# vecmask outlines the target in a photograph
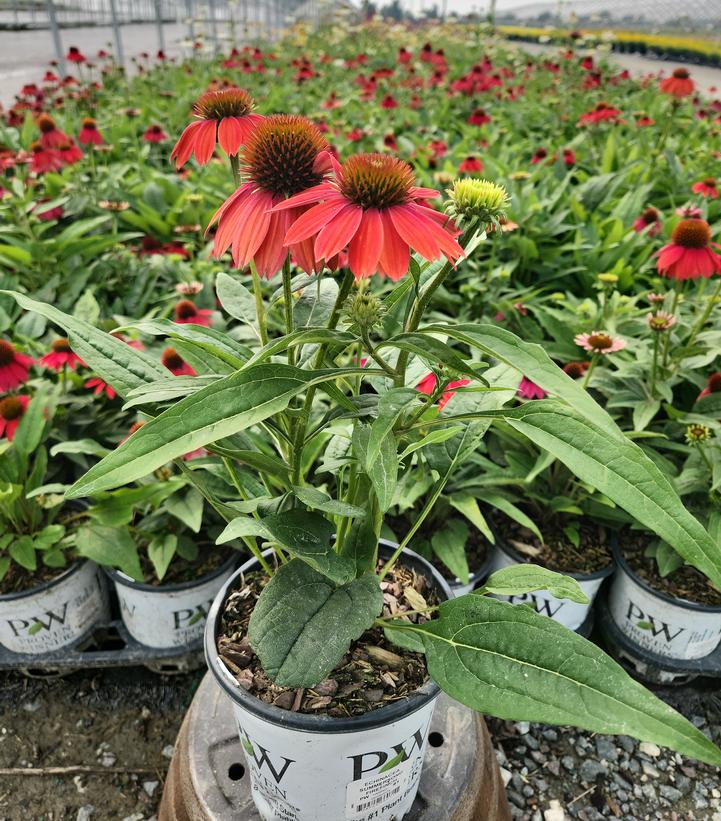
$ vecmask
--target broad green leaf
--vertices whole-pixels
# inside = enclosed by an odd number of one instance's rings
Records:
[[[216,544],[223,544],[241,538],[248,537],[261,538],[267,540],[271,537],[268,530],[261,521],[248,516],[238,516],[230,522],[216,539]]]
[[[27,457],[37,449],[41,441],[48,414],[48,397],[44,391],[39,390],[31,400],[17,427],[13,440],[13,448],[22,456]]]
[[[476,498],[497,509],[522,526],[527,528],[533,532],[542,543],[544,540],[542,534],[533,520],[518,507],[501,494],[490,490],[473,491]]]
[[[453,492],[448,495],[448,500],[452,507],[465,516],[484,536],[487,540],[493,544],[495,543],[495,537],[480,509],[476,498],[470,495],[456,492]]]
[[[324,371],[303,371],[288,365],[276,364],[261,364],[232,374],[181,400],[147,423],[76,482],[68,492],[68,497],[81,497],[139,479],[176,458],[243,430],[286,408],[291,399],[309,386],[360,370],[355,368]]]
[[[58,524],[48,525],[41,529],[34,537],[35,549],[46,550],[54,545],[62,539],[65,534],[65,526]]]
[[[383,597],[377,577],[370,573],[339,587],[304,562],[295,559],[279,568],[261,594],[255,606],[249,623],[248,634],[251,645],[258,655],[264,672],[279,686],[296,687],[314,687],[330,673],[354,640],[371,627],[382,608]]]
[[[383,441],[391,432],[400,415],[418,402],[419,394],[415,389],[407,388],[394,388],[381,395],[378,404],[378,415],[371,425],[365,456],[364,470],[369,473],[379,455],[383,445]]]
[[[147,548],[148,556],[154,568],[158,581],[162,581],[175,554],[177,546],[177,536],[174,534],[167,534],[164,536],[160,536],[150,541]]]
[[[37,567],[37,562],[34,542],[32,538],[28,536],[21,536],[10,544],[8,551],[12,559],[18,564],[28,570],[34,571]]]
[[[335,528],[329,520],[319,514],[299,509],[295,509],[263,518],[262,523],[269,533],[272,540],[277,542],[294,556],[304,561],[337,584],[343,584],[355,577],[355,565],[335,552],[332,544]]]
[[[366,457],[371,430],[368,425],[356,424],[353,434],[353,445],[355,453],[360,463],[365,466],[377,497],[380,510],[385,513],[392,505],[397,481],[398,465],[397,449],[395,437],[390,431],[382,440],[378,456],[370,465]]]
[[[721,766],[721,751],[689,722],[635,681],[597,646],[552,620],[527,608],[470,594],[441,604],[439,618],[419,626],[404,627],[424,639],[429,674],[446,693],[475,710],[503,719],[574,725],[593,732],[629,735],[670,747],[686,755]]]
[[[356,575],[360,576],[373,567],[377,549],[377,537],[370,517],[354,520],[345,538],[341,551],[341,556],[352,561],[356,569]]]
[[[76,549],[79,555],[83,556],[101,565],[117,568],[127,575],[137,581],[143,581],[143,575],[135,542],[126,528],[117,528],[93,524],[81,527],[76,533]]]
[[[304,328],[292,332],[270,342],[254,354],[245,365],[246,368],[250,366],[266,360],[291,348],[307,344],[315,344],[338,345],[343,348],[358,341],[358,337],[351,333],[335,329],[319,328]]]
[[[686,508],[668,479],[634,442],[609,435],[608,424],[600,427],[568,406],[553,400],[537,400],[510,411],[502,411],[506,422],[536,444],[552,453],[583,481],[595,487],[674,548],[688,562],[705,574],[717,587],[721,587],[721,547],[715,543],[701,525]]]
[[[92,439],[86,439],[65,441],[55,444],[50,450],[50,455],[54,457],[59,454],[67,453],[74,454],[83,454],[101,457],[109,453],[108,449]]]
[[[451,438],[464,428],[459,425],[432,431],[421,439],[407,446],[399,456],[399,460],[402,461],[410,454],[429,445],[443,442]]]
[[[260,336],[257,326],[255,299],[253,295],[238,279],[223,272],[219,272],[216,279],[216,293],[223,308],[229,315],[252,328],[258,337]]]
[[[141,405],[158,403],[182,398],[198,391],[217,381],[220,377],[216,375],[199,375],[195,376],[175,376],[171,379],[164,379],[144,384],[140,387],[128,392],[123,409],[126,410]]]
[[[142,351],[136,350],[121,340],[103,332],[84,322],[68,315],[52,306],[33,300],[21,294],[10,291],[0,291],[0,293],[13,297],[20,307],[40,314],[64,329],[68,335],[73,351],[79,356],[105,381],[109,384],[124,398],[130,390],[150,382],[165,378],[172,378],[170,373],[158,362]]]
[[[434,552],[438,557],[462,584],[469,584],[469,569],[466,554],[466,545],[469,535],[469,528],[463,521],[456,519],[451,519],[442,523],[439,529],[432,535],[431,542]]]
[[[633,421],[634,431],[643,431],[654,418],[661,406],[660,399],[649,398],[636,403],[633,408]]]
[[[547,590],[557,599],[568,599],[577,603],[586,604],[589,600],[575,579],[533,564],[524,563],[503,568],[493,573],[483,586],[475,592],[482,595],[487,593],[506,596],[517,596],[540,590]]]
[[[94,326],[98,323],[101,314],[100,307],[92,291],[88,289],[82,295],[75,305],[72,316]]]
[[[418,356],[432,368],[441,364],[463,375],[468,375],[485,382],[480,373],[483,367],[479,362],[468,361],[450,346],[427,333],[403,333],[377,344],[378,351],[388,347],[396,348]]]
[[[176,493],[167,499],[164,506],[169,513],[182,522],[195,533],[199,532],[202,523],[204,500],[200,492],[196,489],[191,487],[184,495]]]
[[[331,278],[326,277],[302,290],[299,297],[294,303],[293,317],[296,328],[309,327],[321,327],[326,326],[339,292],[339,287],[337,282]]]
[[[361,518],[365,516],[366,512],[364,509],[354,505],[334,499],[326,493],[312,487],[303,487],[293,486],[293,491],[296,497],[304,504],[314,509],[321,510],[332,515],[347,517],[356,517]]]

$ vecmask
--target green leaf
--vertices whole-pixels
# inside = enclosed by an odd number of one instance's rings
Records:
[[[314,509],[321,510],[332,515],[336,515],[346,517],[356,517],[361,518],[365,516],[366,512],[364,509],[354,505],[334,499],[326,493],[312,487],[305,487],[293,486],[293,491],[296,497],[304,504]]]
[[[319,514],[299,509],[295,509],[275,515],[266,516],[262,521],[271,538],[285,548],[294,556],[307,563],[320,573],[340,585],[355,577],[355,566],[347,559],[338,555],[334,550],[332,544],[335,528],[329,520]]]
[[[80,440],[64,441],[55,444],[50,450],[50,455],[54,457],[59,454],[69,453],[72,454],[83,454],[101,457],[109,453],[108,448],[104,447],[94,440],[89,438]]]
[[[26,458],[37,449],[42,439],[48,415],[46,394],[40,389],[31,400],[17,427],[13,441],[13,448]]]
[[[196,392],[217,381],[220,377],[214,374],[212,375],[182,376],[176,376],[171,379],[164,378],[163,380],[147,383],[138,388],[134,389],[127,394],[123,410],[141,405],[158,403],[182,398]]]
[[[267,540],[270,539],[270,534],[263,522],[248,516],[238,516],[230,522],[216,539],[216,544],[223,544],[240,538],[249,537],[259,538]]]
[[[87,289],[76,303],[73,312],[73,317],[81,320],[93,326],[97,324],[100,318],[100,307],[92,291]]]
[[[378,404],[378,416],[372,423],[365,454],[364,469],[369,473],[381,451],[384,439],[390,434],[400,415],[419,401],[419,393],[415,389],[407,388],[394,388],[381,395]]]
[[[627,675],[625,671],[593,644],[548,618],[529,609],[471,594],[440,604],[440,618],[422,625],[405,627],[423,638],[430,675],[446,693],[475,710],[503,719],[574,725],[593,732],[629,735],[663,745],[717,766],[721,765],[721,751],[689,722]]]
[[[397,481],[398,465],[397,449],[395,437],[391,431],[382,439],[378,457],[369,465],[366,456],[371,433],[371,429],[368,425],[356,424],[353,433],[353,447],[360,464],[365,466],[377,497],[380,510],[385,513],[392,505]]]
[[[370,569],[373,569],[378,542],[370,516],[363,519],[356,519],[352,524],[343,543],[340,555],[352,561],[356,569],[356,575],[361,576]]]
[[[262,592],[253,610],[248,629],[250,644],[258,655],[264,672],[279,686],[294,687],[314,687],[330,673],[354,640],[371,627],[382,608],[383,597],[377,577],[370,573],[338,587],[305,563],[295,558],[279,569]]]
[[[73,351],[85,361],[100,377],[114,388],[124,398],[129,391],[150,382],[165,378],[172,378],[171,374],[159,363],[143,352],[131,347],[121,340],[98,330],[89,324],[68,315],[53,307],[12,291],[0,291],[0,293],[13,297],[21,308],[36,312],[63,328],[68,334]]]
[[[387,347],[396,348],[418,356],[432,368],[441,364],[460,374],[471,376],[484,382],[484,378],[479,374],[482,367],[478,362],[467,361],[455,350],[445,343],[426,333],[404,333],[393,337],[378,344],[377,348],[378,352]]]
[[[633,408],[633,421],[634,431],[643,431],[654,418],[661,406],[661,402],[657,399],[649,398],[636,403]]]
[[[522,510],[501,494],[485,490],[473,491],[476,498],[497,509],[522,526],[527,528],[533,532],[542,543],[544,540],[542,534],[536,524]]]
[[[452,507],[458,511],[468,519],[483,535],[491,544],[495,544],[495,537],[480,509],[477,500],[473,496],[462,493],[455,492],[448,495],[448,500]]]
[[[440,529],[433,534],[431,541],[434,552],[462,584],[468,584],[470,579],[469,570],[465,549],[469,534],[469,529],[465,522],[455,519],[450,519],[442,523]]]
[[[319,327],[326,326],[337,298],[339,287],[333,278],[322,278],[319,283],[307,287],[302,290],[299,297],[294,303],[293,317],[295,328],[310,327]]]
[[[76,482],[68,492],[68,497],[80,497],[131,482],[148,474],[175,458],[241,431],[286,408],[291,399],[309,386],[342,376],[345,372],[356,373],[359,369],[335,369],[327,371],[303,371],[288,365],[274,364],[261,364],[230,375],[181,400],[147,423]]]
[[[220,271],[216,279],[216,290],[217,296],[224,310],[232,317],[251,327],[258,337],[260,336],[257,326],[255,299],[252,293],[234,277]]]
[[[427,446],[433,444],[441,443],[451,438],[460,431],[463,430],[463,426],[457,425],[435,430],[426,435],[421,439],[407,446],[399,456],[399,460],[403,461],[406,457],[414,452]]]
[[[133,539],[127,529],[92,524],[81,527],[76,533],[76,549],[79,555],[83,556],[101,565],[117,568],[136,581],[142,582],[144,578],[139,559],[137,548]]]
[[[553,400],[537,400],[510,411],[502,411],[505,421],[536,444],[552,453],[583,481],[595,487],[668,543],[688,562],[705,574],[717,587],[721,587],[721,549],[684,505],[668,479],[636,444],[624,438],[619,439],[609,434],[608,425],[598,426],[575,410]]]
[[[58,524],[48,525],[41,529],[34,537],[35,548],[41,550],[46,550],[54,545],[62,539],[65,534],[65,526]]]
[[[36,555],[34,542],[30,536],[21,536],[11,544],[8,551],[12,559],[18,564],[28,570],[34,571],[37,567]]]
[[[169,513],[182,522],[195,533],[199,532],[202,523],[204,500],[200,492],[194,488],[190,488],[184,495],[174,494],[166,500],[164,507]]]
[[[492,574],[482,588],[474,592],[483,595],[487,593],[505,596],[517,596],[540,590],[547,590],[557,599],[567,599],[584,605],[590,601],[576,580],[572,578],[536,565],[524,563],[510,566],[499,570]]]
[[[158,581],[162,581],[173,558],[176,552],[178,537],[174,534],[168,534],[151,540],[147,548],[148,556],[154,568]]]

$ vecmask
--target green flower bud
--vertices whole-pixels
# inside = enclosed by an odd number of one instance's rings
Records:
[[[456,180],[452,188],[447,190],[449,200],[446,204],[446,211],[452,218],[469,222],[477,220],[484,223],[497,223],[500,218],[505,217],[505,210],[510,203],[510,198],[505,188],[491,181],[483,179],[465,178],[460,180]]]
[[[363,330],[369,330],[381,324],[385,311],[385,307],[380,299],[371,292],[367,291],[359,291],[349,297],[345,304],[344,308],[345,314],[350,323],[356,325]]]
[[[696,445],[707,441],[712,436],[712,432],[710,428],[701,424],[691,424],[687,426],[685,434],[686,440],[689,444]]]

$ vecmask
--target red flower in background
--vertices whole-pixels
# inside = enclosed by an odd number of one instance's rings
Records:
[[[104,141],[102,136],[97,127],[95,119],[90,117],[87,117],[82,119],[82,126],[78,136],[78,141],[84,145],[102,145]]]
[[[27,408],[30,401],[30,397],[26,395],[20,395],[18,396],[6,396],[0,400],[0,437],[4,437],[12,441],[19,423]]]
[[[213,154],[217,142],[228,156],[236,156],[241,147],[246,144],[255,127],[263,120],[263,116],[253,113],[255,102],[248,92],[239,88],[229,88],[217,91],[209,91],[199,97],[194,104],[193,111],[197,120],[186,127],[171,153],[171,160],[175,159],[177,168],[182,167],[194,153],[196,161],[201,165],[208,164]]]
[[[706,178],[693,184],[691,188],[692,192],[707,198],[716,199],[719,195],[717,179],[710,177]]]
[[[529,400],[542,399],[547,396],[547,392],[542,388],[531,380],[524,376],[523,375],[516,394],[521,398]]]
[[[707,385],[698,396],[696,401],[713,393],[717,393],[721,392],[721,372],[717,372],[710,375],[707,380]]]
[[[393,109],[398,108],[399,104],[391,94],[386,94],[382,99],[380,104],[381,108],[386,109]]]
[[[98,396],[104,394],[109,400],[113,400],[117,396],[116,392],[112,387],[99,377],[93,377],[85,382],[85,387],[92,391],[94,396]]]
[[[590,365],[590,361],[573,361],[565,364],[562,369],[567,375],[574,379],[580,378],[584,376]]]
[[[671,242],[658,251],[657,269],[661,275],[678,280],[696,279],[700,277],[707,278],[716,273],[721,273],[721,256],[713,252],[710,246],[719,247],[716,243],[711,243],[711,231],[708,223],[701,219],[686,219],[680,221],[673,231]]]
[[[662,229],[662,225],[659,211],[654,208],[650,207],[645,209],[642,213],[633,223],[632,227],[635,232],[641,232],[648,229],[648,236],[656,236]]]
[[[307,208],[299,206],[279,211],[271,211],[277,204],[322,182],[324,173],[330,169],[329,146],[319,129],[305,117],[293,115],[274,115],[264,119],[254,131],[244,151],[242,171],[247,181],[228,198],[213,216],[211,224],[218,223],[212,256],[219,258],[230,246],[235,266],[245,268],[253,259],[260,275],[268,279],[279,271],[287,254],[284,239],[290,226]],[[316,268],[312,239],[291,244],[291,252],[298,263],[308,274]]]
[[[169,137],[159,124],[154,124],[147,128],[142,137],[144,141],[152,143],[158,143],[166,141]]]
[[[40,363],[46,367],[59,372],[66,367],[70,369],[75,370],[78,365],[85,366],[83,360],[73,352],[67,338],[57,338],[51,344],[51,351],[40,359]]]
[[[64,213],[63,207],[59,205],[49,208],[43,209],[42,205],[50,200],[47,198],[41,198],[32,210],[37,218],[42,221],[47,221],[58,220],[62,218]]]
[[[161,363],[176,376],[186,375],[191,376],[197,375],[194,369],[179,355],[173,347],[168,347],[163,350],[161,357]]]
[[[79,49],[79,48],[75,46],[71,46],[66,54],[65,59],[70,62],[77,64],[81,64],[86,62],[86,58]]]
[[[594,124],[602,122],[609,122],[613,123],[618,122],[621,111],[604,102],[599,102],[593,110],[580,116],[579,124],[583,125],[590,124]]]
[[[18,352],[10,342],[0,339],[0,391],[5,392],[13,389],[24,383],[28,380],[30,366],[34,364],[34,360],[30,356]]]
[[[543,147],[539,147],[534,153],[531,159],[531,164],[537,164],[547,159],[548,155],[547,149]]]
[[[174,319],[177,324],[192,324],[209,327],[211,323],[212,310],[208,309],[199,309],[191,300],[182,300],[174,306]]]
[[[492,118],[487,114],[483,108],[476,108],[471,114],[466,121],[472,125],[480,126],[491,122]]]
[[[683,68],[678,68],[673,71],[671,76],[661,81],[660,86],[661,91],[680,99],[692,95],[695,90],[695,85],[687,69]]]
[[[482,173],[484,167],[482,162],[477,158],[473,156],[468,156],[459,164],[459,172],[462,173],[472,174],[477,173]]]
[[[453,389],[466,386],[472,381],[468,379],[461,379],[449,383],[446,387],[446,389],[437,403],[439,410],[442,410],[448,403],[454,395],[456,391]],[[430,396],[436,391],[437,382],[435,374],[431,372],[416,385],[416,389],[422,393]]]
[[[44,149],[39,142],[35,142],[30,145],[31,151],[30,167],[32,172],[39,174],[61,170],[64,164],[62,156],[58,150],[54,149]]]
[[[67,145],[70,141],[70,137],[62,131],[58,129],[53,118],[49,114],[42,113],[37,117],[36,124],[40,132],[40,144],[43,149],[58,149]]]
[[[274,212],[313,204],[312,208],[293,222],[285,238],[285,244],[290,245],[314,239],[314,255],[317,260],[330,260],[345,248],[349,248],[349,268],[357,279],[377,273],[397,281],[408,271],[411,247],[426,259],[437,259],[444,256],[453,263],[464,254],[455,239],[459,232],[446,216],[429,208],[424,201],[439,195],[435,190],[416,187],[412,168],[400,159],[377,153],[354,155],[336,168],[336,181],[326,181],[276,206]]]

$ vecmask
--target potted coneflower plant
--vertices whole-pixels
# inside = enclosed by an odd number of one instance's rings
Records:
[[[15,293],[17,302],[83,337],[82,359],[121,394],[142,406],[150,418],[129,439],[95,465],[66,494],[81,499],[138,480],[189,452],[260,428],[275,445],[272,459],[255,455],[255,469],[270,490],[272,504],[258,505],[239,482],[234,505],[217,499],[209,482],[197,487],[229,521],[218,542],[243,538],[254,554],[217,594],[206,625],[206,655],[211,674],[233,703],[257,808],[263,818],[403,818],[415,798],[433,705],[440,689],[476,710],[507,718],[574,724],[596,731],[636,735],[719,765],[721,752],[696,728],[634,681],[597,647],[552,620],[484,594],[518,594],[540,588],[582,600],[576,581],[531,565],[500,571],[476,593],[454,598],[432,567],[406,549],[467,452],[476,449],[492,419],[502,419],[569,466],[665,539],[675,539],[679,551],[713,580],[721,580],[721,552],[654,465],[577,383],[535,346],[493,325],[423,321],[436,292],[485,238],[485,229],[501,216],[508,196],[500,185],[479,179],[456,182],[442,211],[427,207],[439,192],[416,187],[411,167],[389,155],[361,154],[337,163],[317,126],[299,116],[275,115],[264,118],[248,136],[236,167],[242,184],[218,210],[215,254],[231,248],[237,266],[250,271],[247,290],[237,276],[224,279],[220,301],[231,315],[248,289],[253,293],[259,342],[249,358],[224,349],[225,334],[197,327],[186,345],[205,363],[206,379],[174,386],[134,349],[41,303]],[[440,439],[448,458],[424,507],[398,546],[380,543],[381,526],[409,457]],[[509,408],[494,396],[516,392],[522,373],[554,397]],[[281,276],[281,330],[266,322],[268,304],[261,279]],[[437,401],[451,382],[467,378],[463,396],[476,407],[457,415],[453,401],[439,411]],[[403,330],[386,335],[381,324],[383,309],[402,304]],[[315,465],[330,456],[337,462],[331,494],[321,489]],[[439,380],[430,397],[415,389],[418,361]],[[507,384],[488,385],[484,373],[488,359],[508,366]],[[274,494],[272,477],[286,476],[290,489]],[[251,461],[228,451],[231,468]],[[303,304],[304,322],[296,327],[295,306]],[[338,275],[325,262],[344,263],[348,266]],[[313,276],[293,277],[294,264]],[[379,275],[383,290],[365,280]]]
[[[97,624],[109,616],[106,586],[97,565],[83,558],[77,549],[78,509],[64,499],[52,484],[64,474],[58,458],[48,458],[48,439],[58,398],[52,391],[40,389],[32,397],[26,392],[5,395],[0,401],[0,644],[12,652],[22,654],[45,654],[83,641]]]

